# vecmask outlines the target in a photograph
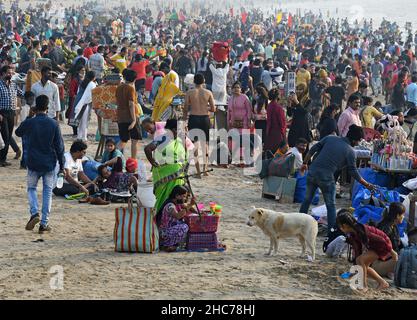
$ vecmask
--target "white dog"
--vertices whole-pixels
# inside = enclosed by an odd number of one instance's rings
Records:
[[[318,223],[312,216],[302,213],[283,213],[261,208],[256,208],[254,207],[248,218],[247,224],[250,226],[258,225],[265,234],[270,237],[270,246],[269,251],[265,254],[270,256],[277,255],[279,242],[280,238],[298,237],[302,247],[302,251],[301,256],[304,258],[307,246],[313,257],[308,256],[308,261],[314,261],[315,257],[315,251],[316,239],[318,231]]]

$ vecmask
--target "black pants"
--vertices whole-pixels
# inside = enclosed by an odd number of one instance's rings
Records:
[[[80,193],[80,189],[72,184],[64,183],[63,187],[61,189],[55,188],[53,190],[54,195],[63,197],[66,195],[72,195]]]
[[[3,119],[0,123],[0,130],[5,146],[1,151],[0,149],[0,163],[2,163],[6,161],[9,148],[11,142],[14,125],[15,112],[12,110],[8,111],[4,111],[0,110],[0,115],[2,115]]]
[[[81,193],[80,189],[77,187],[73,185],[68,183],[64,183],[62,188],[61,189],[55,188],[53,190],[54,195],[63,197],[66,195],[74,195],[80,193]],[[86,189],[89,191],[89,194],[93,194],[95,193],[94,188],[94,186],[91,186]]]

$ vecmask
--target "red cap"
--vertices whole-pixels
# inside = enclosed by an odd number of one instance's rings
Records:
[[[132,158],[128,158],[126,162],[126,168],[129,172],[133,172],[137,170],[138,167],[138,163],[137,159]]]

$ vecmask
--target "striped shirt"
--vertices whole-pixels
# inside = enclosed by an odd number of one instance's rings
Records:
[[[7,84],[4,80],[0,80],[0,111],[5,111],[16,110],[17,95],[18,96],[22,98],[23,98],[23,92],[14,82],[10,82],[10,84]]]

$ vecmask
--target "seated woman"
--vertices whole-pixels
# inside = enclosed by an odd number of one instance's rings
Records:
[[[123,170],[127,169],[126,168],[126,161],[124,156],[122,152],[116,148],[116,143],[112,138],[106,139],[105,146],[106,150],[104,151],[101,162],[96,161],[92,159],[83,160],[83,168],[84,172],[90,180],[95,180],[98,176],[98,170],[99,166],[103,164],[103,165],[112,167],[117,162],[117,158],[120,157],[122,160]]]
[[[169,252],[176,251],[177,247],[184,243],[189,229],[188,225],[183,220],[183,219],[195,204],[195,200],[191,199],[190,204],[184,203],[188,193],[188,189],[179,185],[174,187],[168,199],[164,203],[158,212],[156,217],[156,221],[159,229],[160,237],[160,245],[162,250]]]
[[[106,165],[102,165],[98,168],[98,172],[99,176],[97,177],[96,182],[100,189],[116,190],[116,192],[124,192],[129,190],[131,186],[137,187],[138,182],[136,178],[133,173],[129,172],[123,172],[123,165],[121,157],[117,157],[116,162],[113,166],[111,172]]]
[[[393,260],[397,260],[398,256],[392,248],[391,242],[388,236],[380,230],[374,227],[358,223],[351,213],[347,210],[340,210],[336,219],[337,224],[340,229],[347,237],[347,242],[352,245],[354,261],[363,268],[363,290],[368,291],[368,276],[369,276],[378,282],[378,289],[381,290],[388,288],[389,284],[371,267],[377,260],[386,261],[391,257]]]
[[[280,157],[287,154],[288,153],[290,149],[288,144],[286,140],[285,139],[280,142],[276,151],[273,157]]]
[[[403,222],[405,215],[406,208],[402,203],[396,202],[391,203],[387,212],[384,216],[382,220],[378,225],[377,228],[381,230],[388,236],[391,241],[393,250],[398,254],[395,257],[395,258],[385,261],[378,260],[373,263],[372,267],[379,275],[384,276],[388,276],[393,277],[394,270],[398,259],[398,255],[400,251],[403,247],[397,226]]]
[[[126,161],[124,156],[122,152],[116,148],[116,143],[114,139],[110,138],[108,138],[105,143],[105,147],[106,149],[103,154],[102,159],[102,161],[103,165],[110,166],[114,165],[117,161],[117,159],[119,156],[122,160],[122,169],[125,170],[126,168]]]

